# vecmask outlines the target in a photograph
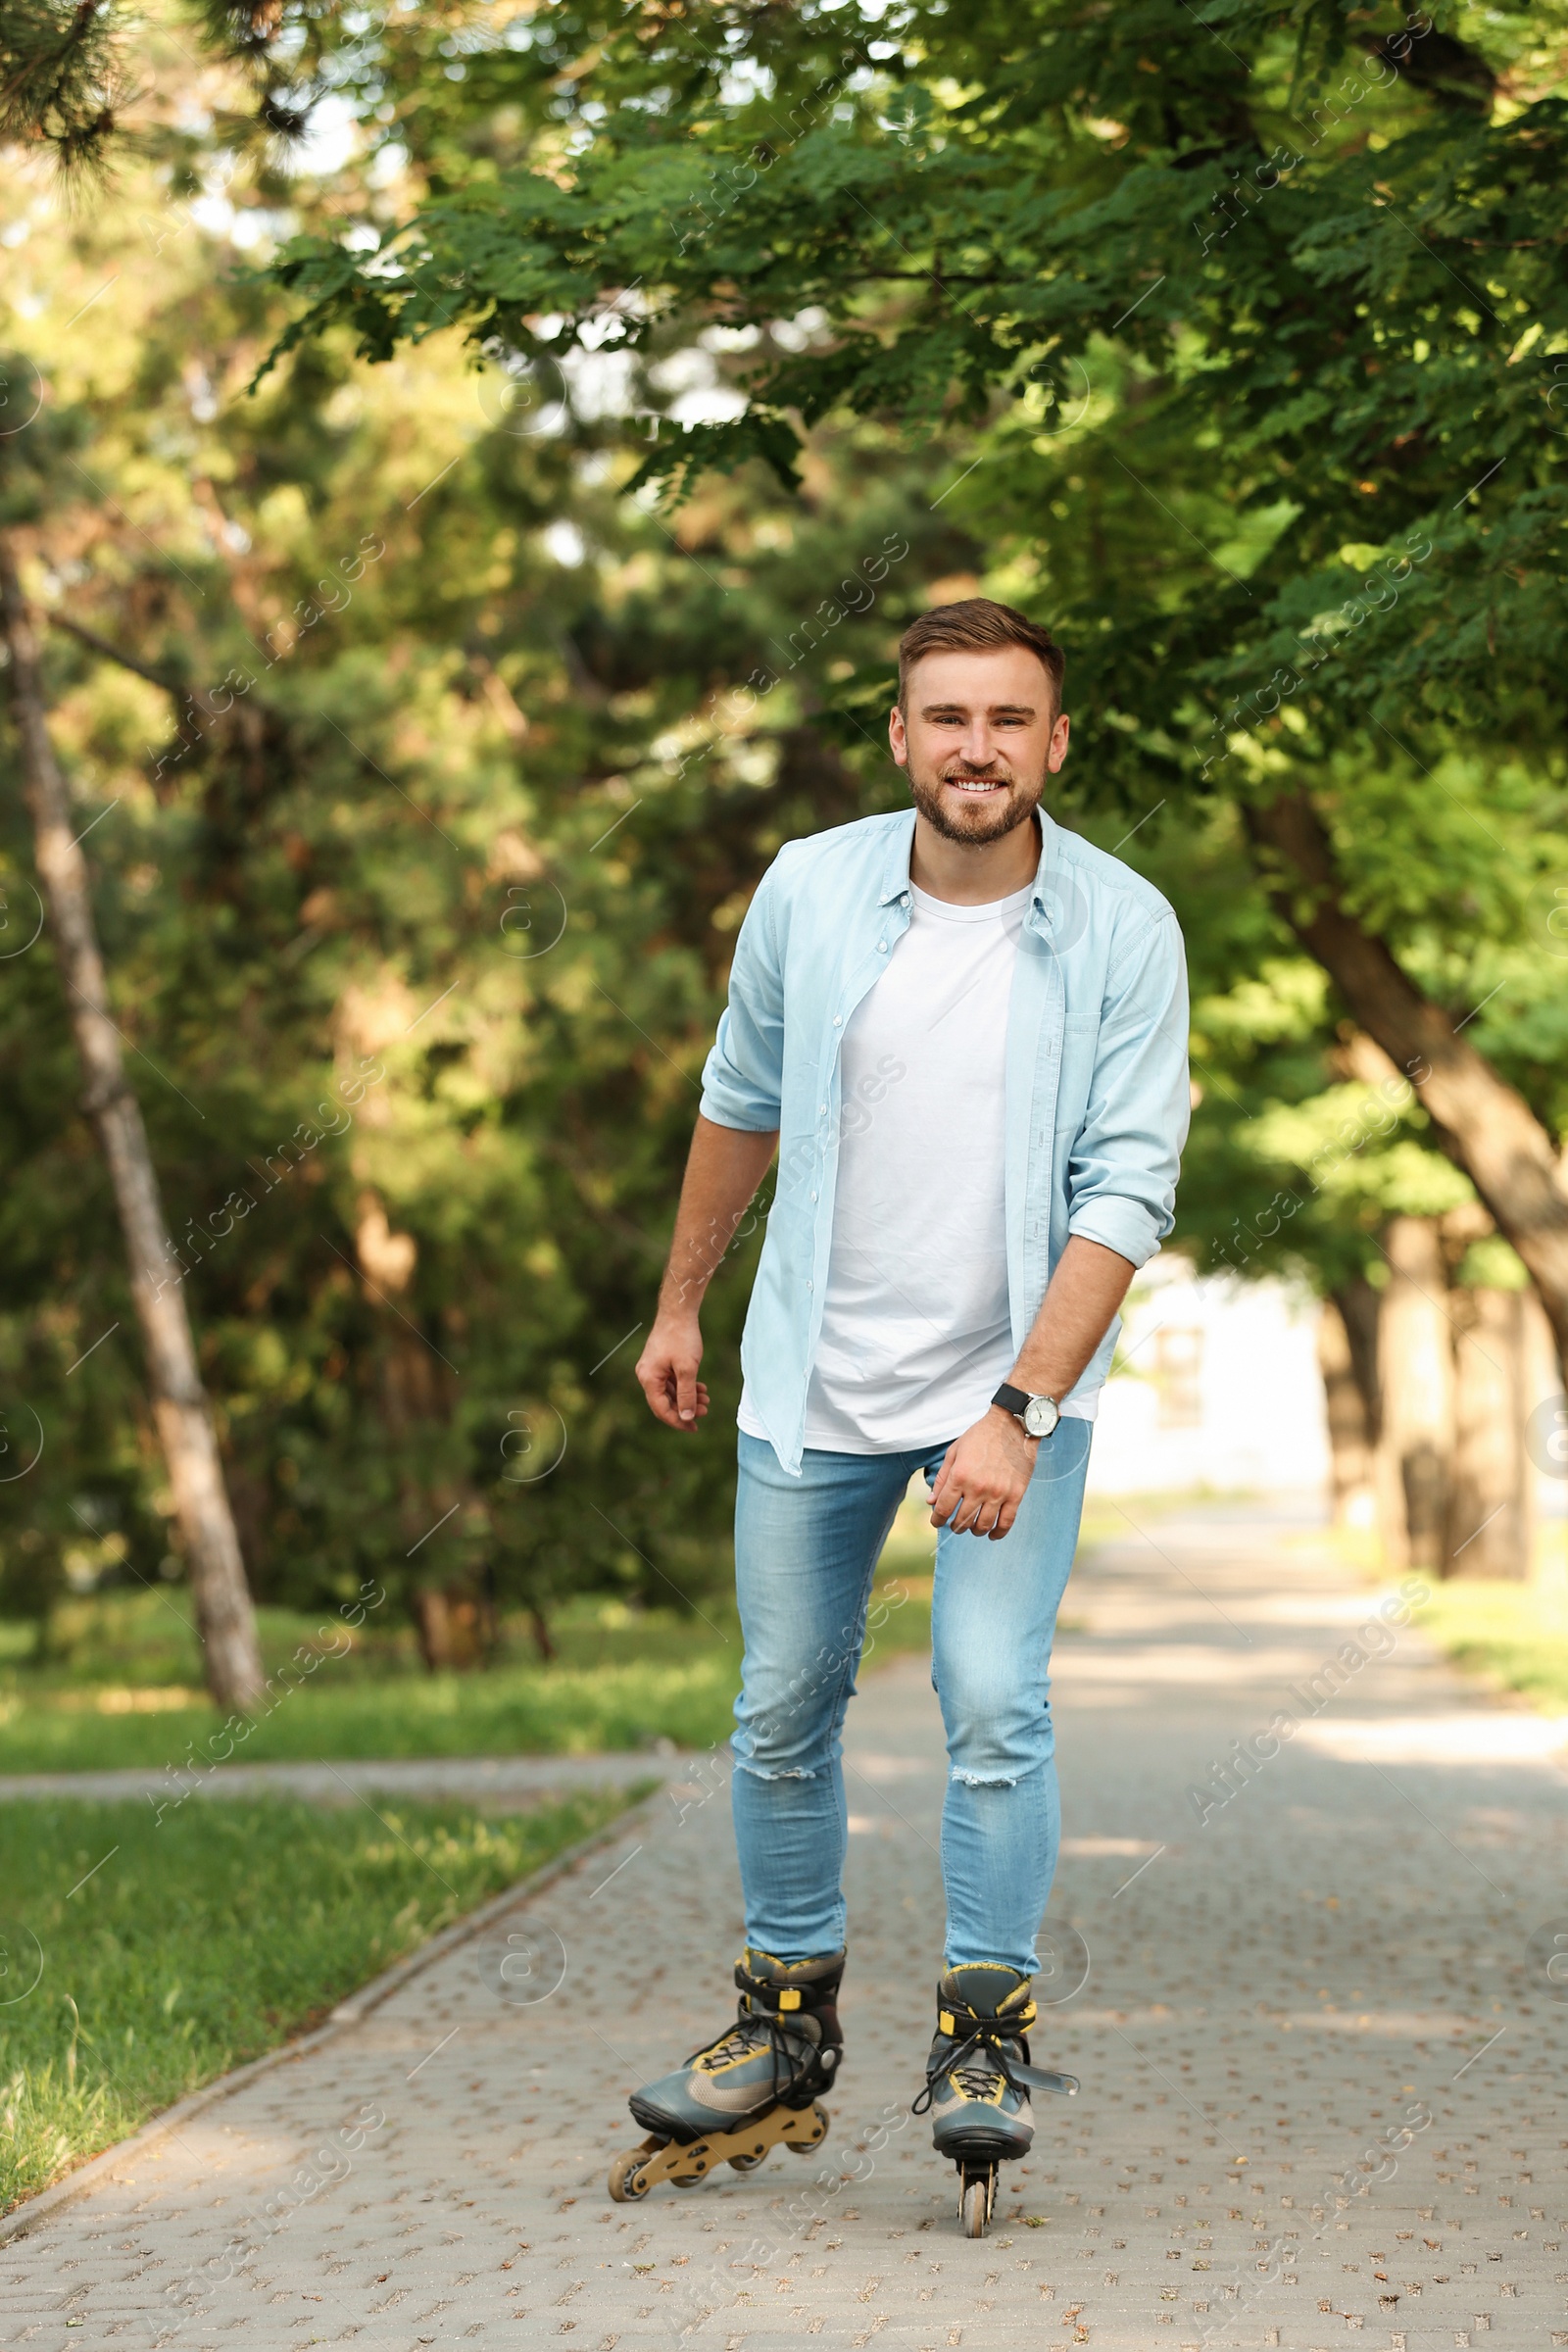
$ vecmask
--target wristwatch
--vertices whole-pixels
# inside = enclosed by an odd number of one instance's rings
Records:
[[[1020,1420],[1026,1433],[1036,1439],[1048,1439],[1058,1425],[1060,1414],[1056,1400],[1049,1396],[1030,1394],[1004,1382],[997,1391],[992,1401]]]

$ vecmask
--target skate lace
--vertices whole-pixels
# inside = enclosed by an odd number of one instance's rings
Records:
[[[948,2070],[950,2077],[966,2095],[976,2098],[994,2097],[998,2084],[1010,2079],[1004,2070],[989,2067],[973,2059],[966,2063]]]
[[[773,2097],[784,2100],[806,2080],[816,2049],[809,2042],[803,2053],[799,2046],[805,2038],[798,2033],[792,2037],[780,2020],[770,2013],[760,2013],[742,2020],[716,2041],[694,2054],[692,2062],[702,2059],[712,2068],[746,2057],[766,2043],[771,2045],[773,2061]]]
[[[1027,2046],[1014,2029],[1009,2030],[1003,2022],[976,2021],[966,2035],[949,2055],[928,2062],[925,2090],[917,2096],[909,2112],[921,2116],[929,2109],[940,2082],[951,2080],[966,2098],[992,2099],[1000,2082],[1026,2097],[1029,2085],[1014,2074],[1010,2057],[1018,2052],[1027,2067]]]

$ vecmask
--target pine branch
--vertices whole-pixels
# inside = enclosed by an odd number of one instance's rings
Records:
[[[63,177],[103,176],[129,86],[122,58],[126,27],[116,17],[113,0],[0,0],[0,143],[50,148]],[[320,29],[310,23],[309,11],[285,8],[284,0],[255,0],[255,5],[209,0],[197,10],[208,48],[241,68],[255,89],[255,127],[263,136],[294,142],[305,134],[319,85],[308,63],[286,61],[279,35],[305,31],[307,57],[320,46]]]
[[[78,0],[64,6],[60,0],[0,0],[0,141],[49,146],[63,174],[102,172],[123,91],[119,35],[108,0]]]

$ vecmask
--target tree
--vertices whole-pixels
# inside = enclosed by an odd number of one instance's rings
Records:
[[[181,1286],[139,1105],[126,1077],[96,932],[85,859],[72,828],[69,793],[51,741],[35,625],[9,538],[0,534],[0,632],[9,670],[10,706],[51,931],[85,1082],[85,1102],[110,1171],[144,1348],[153,1408],[187,1561],[209,1686],[220,1707],[248,1710],[261,1696],[264,1678],[255,1616],[208,1399],[200,1376]],[[63,7],[55,0],[12,0],[0,9],[0,143],[30,144],[50,156],[62,182],[102,181],[130,91],[122,27],[107,0]],[[257,106],[248,140],[296,136],[306,127],[318,44],[294,41],[284,67],[271,10],[215,5],[203,11],[209,46],[240,63],[253,86]],[[51,438],[45,428],[16,452],[44,400],[39,370],[20,355],[2,368],[11,465],[0,476],[10,519],[32,516],[39,487],[38,444]],[[33,415],[20,414],[34,387]]]
[[[636,1328],[649,1311],[731,942],[751,888],[782,838],[858,813],[897,787],[881,759],[871,784],[812,722],[838,671],[876,667],[929,581],[973,563],[973,544],[919,496],[897,441],[874,425],[824,439],[818,492],[786,508],[766,475],[710,484],[670,525],[620,491],[636,466],[619,416],[473,374],[455,337],[371,374],[330,347],[299,352],[250,399],[244,390],[286,316],[274,292],[234,278],[235,246],[182,205],[184,164],[136,150],[90,216],[35,201],[14,254],[55,291],[61,320],[109,290],[52,339],[51,414],[93,420],[47,467],[27,538],[58,754],[90,850],[115,1019],[129,1042],[249,1568],[263,1603],[344,1598],[374,1574],[422,1623],[433,1658],[480,1633],[489,1604],[541,1613],[583,1586],[699,1604],[724,1565],[728,1479],[700,1448],[672,1457],[631,1381]],[[26,1489],[0,1487],[7,1593],[43,1530],[63,1559],[86,1521],[149,1580],[167,1553],[159,1477],[123,1339],[130,1303],[104,1231],[109,1201],[74,1099],[64,1008],[42,947],[10,967],[0,1013],[0,1125],[8,1165],[0,1354],[49,1424],[49,1447]],[[734,1398],[733,1350],[758,1224],[710,1295],[717,1424]],[[275,192],[238,173],[224,180],[238,227]],[[343,207],[341,185],[292,187],[303,217]],[[651,380],[633,395],[658,413],[681,394]]]
[[[303,304],[284,345],[346,325],[372,360],[458,321],[476,343],[540,368],[613,338],[636,354],[702,320],[753,345],[741,413],[661,436],[642,471],[677,486],[760,457],[794,480],[814,430],[845,412],[931,434],[956,417],[982,428],[993,463],[956,496],[972,528],[994,509],[1027,577],[1050,579],[1097,720],[1088,747],[1105,800],[1145,811],[1161,793],[1195,811],[1220,795],[1237,808],[1281,914],[1365,1030],[1412,1077],[1435,1126],[1534,1278],[1568,1364],[1568,1195],[1553,1144],[1563,1116],[1560,1064],[1504,1073],[1459,978],[1552,887],[1565,623],[1555,429],[1566,359],[1560,14],[1454,11],[1453,24],[1240,0],[1208,26],[1171,0],[1099,13],[1036,4],[911,10],[894,25],[852,14],[702,8],[653,19],[583,7],[408,43],[389,30],[373,68],[389,129],[428,159],[428,199],[396,223],[294,242],[275,273]],[[1535,854],[1509,881],[1479,844],[1477,912],[1451,904],[1449,860],[1417,852],[1442,760],[1458,751],[1476,765],[1476,818],[1501,812]],[[1405,856],[1391,888],[1378,848],[1392,817]],[[521,129],[464,143],[482,109]]]
[[[315,75],[348,94],[362,144],[319,182],[252,154],[246,110],[218,91],[199,137],[173,120],[186,66],[151,39],[153,126],[125,142],[96,213],[35,210],[12,264],[51,289],[54,410],[92,413],[94,440],[53,472],[33,542],[55,739],[92,854],[117,1023],[162,1074],[142,1089],[247,1555],[262,1599],[327,1599],[382,1575],[440,1647],[481,1637],[490,1604],[541,1612],[584,1585],[698,1601],[721,1574],[728,1490],[700,1446],[672,1459],[629,1382],[736,924],[778,842],[899,797],[880,737],[898,627],[932,598],[986,588],[1066,619],[1076,744],[1056,810],[1170,890],[1195,950],[1200,1103],[1180,1205],[1185,1245],[1231,1261],[1281,1187],[1301,1189],[1299,1265],[1348,1305],[1384,1275],[1391,1217],[1475,1206],[1414,1105],[1318,1200],[1281,1121],[1344,1123],[1377,1095],[1344,1060],[1361,1028],[1290,927],[1300,900],[1263,886],[1245,816],[1303,778],[1354,916],[1549,1129],[1561,1125],[1564,1016],[1550,926],[1562,791],[1524,699],[1489,736],[1395,674],[1464,566],[1476,554],[1468,514],[1409,540],[1360,619],[1307,629],[1323,658],[1271,715],[1215,700],[1282,598],[1305,627],[1347,584],[1318,452],[1247,435],[1219,345],[1225,288],[1084,328],[1082,280],[1110,273],[1145,201],[1127,147],[1026,102],[1042,69],[1022,48],[994,79],[1016,127],[864,24],[791,15],[621,20],[500,9],[318,24]],[[51,1426],[27,1526],[0,1487],[5,1589],[84,1517],[124,1544],[128,1572],[157,1574],[163,1495],[121,1338],[75,1363],[125,1296],[104,1240],[107,1203],[71,1092],[69,1030],[41,950],[12,965],[0,1013],[0,1123],[9,1158],[0,1350]],[[903,168],[921,203],[974,198],[1039,294],[1004,384],[978,262],[942,241],[947,292],[872,237],[848,189],[894,225],[874,178]],[[387,273],[400,223],[435,207],[511,273],[513,310]],[[725,1417],[754,1228],[710,1295],[716,1438]],[[514,231],[515,190],[571,218],[580,255]],[[1218,1009],[1297,1004],[1264,1052],[1225,1038]],[[302,230],[280,294],[265,240],[281,208]],[[314,270],[342,294],[278,351]],[[1382,678],[1380,713],[1433,773],[1385,751],[1361,689]],[[662,510],[640,466],[702,458]],[[786,372],[821,406],[757,403]],[[741,52],[763,38],[779,47],[771,87]],[[1252,212],[1202,260],[1228,269]],[[307,32],[287,8],[270,19],[284,52]],[[1182,176],[1144,157],[1165,205]],[[362,327],[388,364],[354,364]]]
[[[1188,912],[1194,998],[1192,1048],[1200,1092],[1179,1200],[1179,1236],[1204,1266],[1249,1280],[1266,1274],[1305,1282],[1322,1299],[1320,1333],[1337,1519],[1363,1534],[1377,1529],[1388,1561],[1446,1574],[1528,1575],[1533,1533],[1525,1428],[1530,1407],[1550,1383],[1536,1362],[1525,1273],[1462,1175],[1439,1149],[1414,1089],[1367,1035],[1343,1016],[1320,967],[1274,946],[1266,907],[1246,892],[1246,848],[1219,817],[1202,840],[1149,839],[1150,825],[1127,850]]]
[[[246,1710],[257,1704],[264,1681],[254,1614],[206,1396],[203,1391],[140,1109],[125,1076],[118,1032],[107,1008],[107,988],[92,913],[85,858],[72,830],[69,799],[49,735],[34,630],[10,546],[0,534],[0,611],[20,761],[36,843],[36,857],[85,1083],[85,1103],[99,1136],[124,1236],[132,1297],[143,1337],[154,1412],[168,1464],[186,1553],[210,1686],[220,1707]]]

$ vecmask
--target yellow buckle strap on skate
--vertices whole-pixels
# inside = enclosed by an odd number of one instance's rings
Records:
[[[1032,1998],[1024,2010],[1018,2014],[1017,2023],[1024,2027],[1032,2026],[1037,2020],[1037,2005]]]
[[[939,2014],[939,2030],[945,2034],[952,2036],[956,2034],[956,2023],[953,2013],[942,2010]]]
[[[792,1986],[780,1988],[778,1996],[778,2009],[792,2011],[800,2008],[802,2003],[802,1994],[800,1988]]]

